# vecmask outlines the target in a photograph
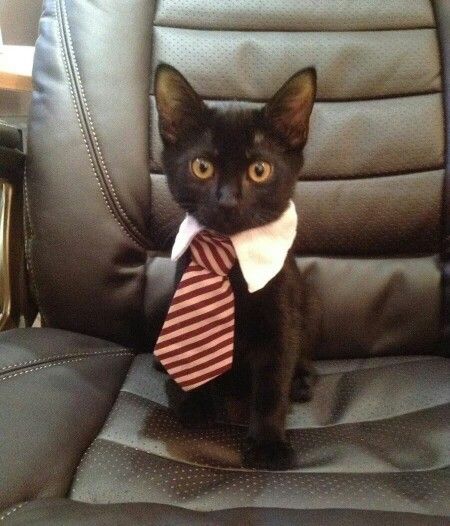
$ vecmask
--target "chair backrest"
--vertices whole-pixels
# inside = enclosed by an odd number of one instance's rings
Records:
[[[440,49],[432,3],[427,0],[363,1],[354,3],[320,0],[262,0],[223,2],[199,0],[95,0],[45,0],[36,49],[26,185],[27,264],[44,324],[96,335],[149,349],[167,307],[175,270],[166,253],[182,214],[172,201],[159,160],[161,147],[152,88],[153,71],[160,60],[178,67],[211,105],[230,99],[249,105],[264,102],[295,70],[315,64],[318,74],[318,100],[312,115],[311,132],[295,196],[300,220],[296,248],[307,282],[320,293],[324,307],[323,342],[317,356],[333,357],[432,352],[441,335],[442,294],[440,256],[443,238],[444,120]]]

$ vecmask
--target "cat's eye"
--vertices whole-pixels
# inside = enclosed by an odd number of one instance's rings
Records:
[[[197,178],[205,180],[211,178],[214,174],[214,165],[209,161],[203,158],[197,158],[192,161],[190,165],[191,171]]]
[[[272,173],[272,165],[265,161],[256,161],[249,165],[247,172],[249,178],[253,181],[257,183],[261,183],[267,181],[271,177]]]

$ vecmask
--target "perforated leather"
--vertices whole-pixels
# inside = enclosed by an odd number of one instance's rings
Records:
[[[305,163],[298,179],[314,179],[355,178],[372,176],[387,175],[398,172],[415,172],[443,167],[444,146],[442,101],[439,94],[364,101],[329,103],[316,103],[311,118],[311,129],[309,139],[304,151]],[[152,168],[161,169],[160,161],[162,146],[157,127],[157,113],[153,97],[151,101],[153,159]],[[222,105],[219,101],[210,101],[212,107]],[[242,107],[253,106],[249,102]]]
[[[267,99],[290,76],[299,69],[312,65],[316,66],[319,78],[317,98],[331,100],[378,97],[435,91],[440,90],[439,57],[435,29],[406,30],[360,31],[259,32],[252,29],[245,31],[226,31],[155,26],[154,31],[154,64],[159,61],[168,62],[183,71],[202,96],[210,98]],[[254,13],[255,18],[264,17],[264,13]]]
[[[168,195],[160,161],[161,146],[152,91],[152,73],[162,59],[179,68],[208,102],[261,105],[293,71],[315,64],[318,74],[318,101],[313,111],[310,136],[295,198],[300,220],[296,249],[299,255],[330,258],[317,263],[332,276],[339,276],[343,287],[312,283],[321,293],[325,311],[340,322],[325,325],[324,341],[339,343],[327,346],[329,356],[399,352],[429,352],[439,337],[439,275],[433,255],[440,250],[444,141],[439,48],[431,4],[424,0],[406,8],[405,0],[374,5],[366,0],[350,8],[347,2],[288,2],[276,7],[272,2],[227,2],[226,6],[203,1],[200,17],[198,0],[121,3],[119,11],[105,2],[47,1],[36,53],[35,90],[30,125],[30,155],[27,179],[28,215],[28,266],[45,323],[151,349],[171,289],[173,273],[164,274],[164,259],[156,272],[153,255],[165,256],[183,214]],[[424,269],[432,290],[423,288],[423,281],[409,278],[406,297],[415,299],[406,306],[387,280],[381,288],[356,277],[370,269],[385,269],[390,276],[390,259],[398,257],[413,258],[407,268]],[[370,338],[354,335],[367,333],[368,320],[352,316],[363,297],[376,320],[391,320],[370,331]],[[342,268],[337,255],[351,258]],[[393,319],[401,320],[398,330],[389,327]],[[416,302],[428,306],[418,311]],[[152,175],[148,176],[148,153]]]
[[[166,26],[179,26],[188,28],[274,30],[317,31],[350,31],[384,29],[404,29],[422,27],[434,27],[432,6],[428,0],[418,0],[412,3],[408,0],[382,1],[375,4],[370,0],[361,0],[356,3],[350,3],[344,0],[335,0],[331,6],[329,0],[286,0],[277,5],[270,0],[247,0],[244,5],[240,0],[229,0],[221,5],[213,1],[191,0],[159,0],[155,17],[155,24]]]
[[[355,509],[382,510],[444,515],[448,514],[448,450],[447,445],[449,384],[449,360],[433,357],[409,357],[320,363],[320,375],[313,401],[307,404],[294,404],[288,419],[289,437],[298,453],[299,467],[284,473],[248,470],[241,467],[240,450],[245,430],[237,413],[231,407],[223,416],[223,424],[207,429],[185,430],[167,407],[168,402],[165,387],[167,375],[153,370],[151,356],[141,355],[136,358],[105,426],[83,457],[74,480],[70,497],[86,502],[122,502],[125,494],[130,502],[168,503],[196,510],[214,510],[247,506],[284,507],[299,509],[346,507]]]

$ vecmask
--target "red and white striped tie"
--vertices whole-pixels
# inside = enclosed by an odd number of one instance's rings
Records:
[[[186,391],[190,390],[210,381],[231,368],[233,358],[234,336],[234,294],[227,276],[237,258],[230,239],[203,229],[192,241],[190,246],[191,261],[183,275],[174,296],[164,324],[155,347],[154,353],[173,379]]]

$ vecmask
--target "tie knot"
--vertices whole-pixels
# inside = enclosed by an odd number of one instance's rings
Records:
[[[207,230],[203,230],[197,234],[191,243],[190,247],[193,261],[202,267],[218,275],[227,275],[234,264],[236,257],[234,248],[229,238]]]

